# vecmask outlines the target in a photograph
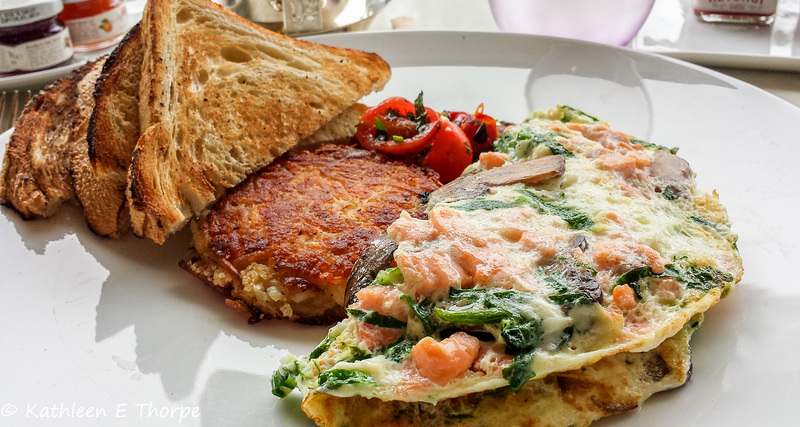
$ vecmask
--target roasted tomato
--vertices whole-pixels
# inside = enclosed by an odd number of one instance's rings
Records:
[[[498,126],[494,118],[483,113],[483,103],[476,110],[474,114],[470,114],[465,112],[452,112],[446,113],[452,121],[458,125],[464,132],[469,139],[473,156],[473,161],[477,161],[479,155],[483,152],[493,151],[493,143],[499,136]]]
[[[421,164],[435,171],[440,175],[440,182],[445,183],[449,182],[460,176],[463,171],[472,161],[472,153],[469,140],[461,128],[453,122],[443,117],[440,120],[440,128],[434,139],[430,150],[425,156]]]
[[[430,145],[439,128],[439,116],[435,111],[422,105],[422,98],[421,94],[414,103],[400,97],[392,97],[369,109],[363,114],[356,132],[356,138],[362,147],[394,155],[409,155],[419,153]]]

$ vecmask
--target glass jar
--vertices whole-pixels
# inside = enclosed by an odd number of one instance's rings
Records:
[[[64,8],[59,16],[65,23],[71,32],[74,49],[79,52],[91,51],[111,46],[120,40],[128,29],[127,14],[123,0],[63,0]]]
[[[773,22],[776,12],[778,0],[693,0],[694,9],[696,15],[701,21],[710,22],[738,23],[768,25]]]
[[[73,51],[69,31],[57,17],[63,7],[60,0],[5,0],[0,3],[0,75],[12,75],[41,70],[65,64],[73,57]]]

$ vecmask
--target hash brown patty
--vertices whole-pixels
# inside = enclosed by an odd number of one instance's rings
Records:
[[[181,266],[212,286],[230,296],[227,305],[252,313],[251,322],[267,318],[284,318],[305,323],[329,323],[345,317],[344,294],[347,279],[354,264],[365,248],[405,211],[417,218],[425,218],[425,196],[441,186],[435,172],[389,158],[376,152],[339,145],[325,145],[314,151],[289,152],[232,190],[193,225],[194,247]]]

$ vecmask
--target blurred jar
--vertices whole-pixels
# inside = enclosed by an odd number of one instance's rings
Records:
[[[69,31],[58,17],[63,7],[60,0],[3,0],[0,4],[0,75],[12,75],[41,70],[64,64],[72,58],[73,52]]]
[[[775,17],[778,0],[693,0],[693,3],[696,16],[702,21],[707,22],[716,22],[758,24],[766,25],[772,23]]]
[[[64,8],[59,16],[69,28],[75,51],[82,52],[105,48],[117,43],[124,35],[127,30],[126,8],[123,0],[63,0]]]

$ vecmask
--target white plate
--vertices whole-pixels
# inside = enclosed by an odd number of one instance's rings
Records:
[[[733,67],[788,71],[800,71],[800,28],[798,28],[798,16],[800,16],[800,0],[783,0],[779,2],[775,21],[770,26],[707,23],[701,22],[695,17],[691,0],[657,0],[648,19],[632,42],[632,47],[639,50],[658,53],[708,66]]]
[[[694,376],[684,388],[655,396],[639,411],[609,419],[597,425],[705,426],[790,425],[800,417],[800,369],[796,363],[800,348],[800,288],[793,270],[800,262],[800,248],[794,228],[799,207],[800,110],[743,82],[678,61],[623,49],[564,40],[505,34],[395,32],[327,35],[313,40],[379,52],[393,67],[394,76],[383,92],[365,100],[370,104],[392,94],[412,98],[421,90],[432,107],[470,110],[484,102],[486,112],[506,120],[520,120],[531,110],[566,103],[605,119],[618,128],[661,145],[678,146],[698,174],[700,188],[717,191],[729,210],[744,261],[746,276],[735,291],[707,314],[706,321],[694,338]],[[105,425],[268,425],[279,426],[310,425],[299,409],[299,395],[280,401],[270,394],[269,377],[286,351],[305,354],[325,335],[326,329],[266,321],[254,326],[246,325],[246,317],[224,306],[222,298],[176,266],[190,239],[186,230],[171,238],[163,247],[129,236],[119,241],[100,238],[88,231],[78,207],[70,206],[48,221],[24,221],[8,208],[0,208],[0,319],[2,386],[0,390],[0,423],[19,425],[36,421],[34,416],[50,415],[63,424],[82,424],[89,413],[102,418]]]

